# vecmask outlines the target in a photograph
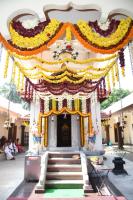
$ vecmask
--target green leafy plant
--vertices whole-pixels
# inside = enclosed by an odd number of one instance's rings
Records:
[[[115,102],[116,102],[123,98],[127,96],[131,93],[129,90],[119,89],[114,89],[110,95],[109,95],[108,99],[107,99],[101,103],[101,109],[105,109],[111,105]]]

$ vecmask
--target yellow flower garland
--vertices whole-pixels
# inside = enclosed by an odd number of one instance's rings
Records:
[[[28,71],[32,70],[31,71],[35,70],[36,71],[38,69],[44,72],[51,72],[49,73],[58,72],[56,73],[65,72],[67,70],[68,70],[73,73],[79,73],[81,72],[88,73],[88,70],[91,70],[99,72],[104,71],[106,70],[107,66],[96,68],[98,67],[91,66],[87,66],[87,67],[83,69],[78,69],[80,70],[76,69],[73,69],[68,66],[63,66],[62,68],[58,69],[57,70],[55,65],[55,69],[49,69],[39,65],[36,65],[29,67],[22,66],[18,61],[15,61],[17,65],[21,66],[21,69],[22,67],[25,72],[27,70]],[[114,57],[117,58],[117,56]]]
[[[8,69],[9,59],[9,54],[10,53],[6,52],[6,62],[4,68],[4,78],[7,78]]]
[[[71,31],[70,27],[67,27],[66,30],[66,41],[70,42],[71,40]]]
[[[18,67],[25,76],[32,79],[36,79],[43,78],[47,81],[53,83],[60,83],[66,81],[77,84],[83,82],[85,80],[91,79],[92,80],[100,78],[105,75],[116,62],[116,60],[114,60],[114,61],[110,63],[110,66],[109,64],[105,71],[101,72],[98,74],[90,73],[92,72],[86,73],[85,72],[82,74],[74,74],[70,73],[67,71],[66,71],[60,75],[56,76],[51,76],[51,75],[49,76],[45,74],[42,72],[37,72],[33,74],[29,73],[26,72],[20,64],[21,63],[15,62]],[[79,80],[73,80],[72,76],[73,77],[80,78]]]
[[[11,37],[13,44],[17,45],[18,47],[30,49],[38,47],[43,44],[49,40],[50,40],[50,37],[53,36],[59,27],[60,23],[59,21],[55,19],[51,19],[50,23],[46,26],[42,32],[38,34],[33,37],[25,37],[20,35],[13,29],[12,24],[13,23],[10,23],[9,29]],[[51,36],[48,36],[49,35]]]
[[[109,92],[111,89],[110,84],[110,80],[109,73],[106,77],[107,87]]]
[[[88,23],[83,20],[79,20],[77,24],[79,28],[79,29],[81,32],[87,39],[89,41],[93,44],[97,45],[101,47],[109,47],[113,45],[115,45],[121,41],[124,37],[128,31],[132,21],[133,20],[129,17],[125,19],[121,19],[120,21],[120,25],[119,23],[117,30],[108,37],[103,37],[98,34],[99,33],[94,32],[92,28],[88,25]]]
[[[53,109],[49,111],[44,113],[40,113],[41,116],[46,117],[50,116],[50,115],[54,114],[58,115],[63,113],[66,112],[73,115],[77,114],[83,117],[87,117],[91,115],[91,113],[83,113],[78,110],[73,111],[67,108],[68,107],[63,107],[60,111],[54,110]]]
[[[118,64],[116,62],[115,67],[115,73],[116,81],[119,81],[119,77]]]
[[[14,61],[13,66],[12,76],[11,79],[14,84],[14,82],[16,74],[16,65]]]
[[[66,62],[71,62],[77,64],[87,64],[91,62],[102,62],[110,60],[117,57],[118,55],[117,53],[110,56],[108,56],[104,58],[91,58],[83,60],[77,60],[70,58],[66,58],[61,60],[55,61],[48,61],[36,56],[21,56],[17,54],[10,51],[9,50],[9,54],[14,57],[24,60],[28,60],[32,59],[44,64],[52,65],[57,64],[62,64]]]

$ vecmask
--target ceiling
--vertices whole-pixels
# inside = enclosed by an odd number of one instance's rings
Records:
[[[109,15],[113,15],[115,13],[122,13],[126,15],[131,16],[133,19],[133,10],[132,12],[133,5],[133,1],[131,0],[107,0],[88,0],[72,0],[70,4],[70,0],[60,0],[56,1],[56,5],[54,0],[48,0],[50,1],[44,0],[18,0],[11,0],[13,1],[7,0],[0,0],[0,31],[5,37],[8,36],[8,29],[7,24],[8,20],[9,20],[15,16],[24,13],[30,13],[43,20],[45,19],[44,11],[49,9],[58,8],[62,8],[62,10],[66,9],[66,8],[71,6],[75,8],[74,11],[64,12],[59,11],[55,11],[55,10],[50,13],[50,17],[55,17],[63,21],[70,21],[74,24],[77,19],[82,18],[88,20],[95,21],[93,20],[99,19],[102,21],[106,21]],[[85,9],[92,9],[90,10],[88,15],[88,12],[84,12],[78,11],[80,6],[80,10]]]

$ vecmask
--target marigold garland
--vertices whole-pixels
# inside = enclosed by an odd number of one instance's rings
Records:
[[[84,120],[82,116],[80,118],[80,129],[81,141],[81,145],[83,148],[84,144],[84,140],[85,142],[84,137]]]
[[[117,53],[110,56],[108,56],[104,58],[91,58],[83,60],[79,60],[75,59],[77,60],[70,58],[66,58],[62,60],[54,61],[48,61],[36,56],[22,56],[10,51],[9,50],[9,54],[14,57],[24,60],[28,60],[32,59],[41,63],[46,64],[52,65],[57,64],[61,64],[65,63],[70,62],[77,64],[87,64],[91,62],[102,62],[110,60],[117,57],[118,55]]]
[[[132,19],[129,17],[125,19],[121,19],[121,20],[116,31],[107,37],[103,37],[99,36],[99,34],[93,31],[91,27],[83,20],[79,20],[77,24],[78,27],[83,36],[85,36],[87,40],[91,42],[93,44],[97,45],[97,46],[105,48],[108,47],[115,45],[121,41],[127,33],[129,29],[130,25],[131,27]]]
[[[12,23],[12,26],[15,31],[20,35],[24,37],[33,37],[38,34],[41,33],[48,24],[50,21],[50,20],[45,21],[37,23],[39,24],[37,25],[33,28],[28,29],[23,26],[22,22],[13,20],[11,23]]]
[[[91,26],[94,30],[96,32],[102,36],[106,37],[110,35],[110,34],[116,30],[120,22],[120,21],[113,19],[111,19],[110,23],[107,29],[105,30],[101,29],[101,28],[98,23],[98,21],[90,22],[89,21],[89,26]]]
[[[91,80],[100,79],[103,75],[104,77],[113,66],[116,62],[116,60],[112,61],[114,62],[111,62],[105,71],[100,73],[101,74],[94,74],[90,72],[88,73],[90,74],[83,73],[85,74],[79,75],[81,74],[73,74],[69,72],[66,72],[66,71],[60,75],[56,76],[50,76],[46,75],[42,72],[36,72],[35,74],[27,73],[23,68],[17,61],[16,64],[22,73],[27,77],[33,79],[40,79],[44,78],[47,81],[53,83],[57,83],[55,84],[67,81],[72,83],[77,84],[81,83],[86,80]],[[75,80],[72,79],[75,77]]]
[[[12,75],[11,79],[14,84],[16,73],[16,66],[15,62],[13,62],[13,66]]]
[[[122,48],[128,43],[131,38],[133,38],[133,31],[132,22],[130,18],[124,19],[125,21],[120,20],[119,29],[116,30],[115,33],[111,34],[114,39],[113,41],[112,39],[112,43],[110,42],[107,44],[110,45],[107,49],[105,49],[101,42],[101,38],[100,41],[100,45],[102,46],[97,46],[90,43],[81,36],[78,32],[75,26],[70,23],[65,23],[65,24],[61,26],[60,30],[57,32],[55,36],[50,39],[46,46],[45,44],[40,47],[39,47],[36,49],[29,50],[25,51],[14,47],[8,42],[4,39],[4,38],[0,33],[0,41],[2,42],[6,49],[11,50],[9,51],[15,52],[20,55],[28,56],[31,55],[38,54],[43,51],[45,50],[58,39],[59,39],[59,37],[63,35],[67,27],[70,27],[71,31],[74,35],[79,41],[83,46],[92,51],[99,53],[107,54],[108,53],[113,53]],[[118,37],[114,38],[114,36],[117,32],[118,33]],[[93,40],[94,39],[95,33],[93,36]],[[122,30],[122,35],[121,32],[121,28]],[[107,45],[105,44],[104,44],[105,46]],[[126,35],[123,34],[125,33]],[[121,33],[121,38],[120,36]],[[128,26],[129,24],[129,28]],[[114,47],[113,45],[114,43]],[[95,40],[94,41],[95,43]]]
[[[6,52],[6,60],[4,68],[4,73],[3,77],[6,78],[7,78],[8,69],[9,61],[9,54],[10,53]]]
[[[37,69],[42,71],[43,72],[51,72],[51,73],[55,72],[59,73],[61,72],[65,72],[66,70],[72,73],[79,73],[81,72],[88,73],[88,70],[91,70],[99,72],[104,71],[107,69],[107,66],[103,66],[98,68],[93,66],[88,66],[83,69],[78,70],[76,69],[70,68],[72,67],[66,66],[66,65],[59,69],[56,69],[56,66],[55,69],[49,69],[39,65],[36,65],[29,67],[22,66],[18,61],[15,61],[16,65],[21,67],[24,71],[30,71],[30,69],[33,73],[33,69],[35,71],[37,71]],[[109,60],[113,58],[118,58],[116,57],[118,56],[114,55],[110,57],[109,56]]]
[[[21,35],[17,34],[19,33],[14,30],[16,29],[13,29],[12,24],[12,23],[10,24],[9,29],[11,37],[13,44],[14,44],[19,47],[24,48],[30,49],[38,47],[46,42],[50,40],[51,36],[53,36],[57,30],[60,24],[60,22],[59,21],[55,19],[51,19],[50,23],[46,26],[42,32],[38,34],[33,37],[25,37]]]
[[[115,73],[116,81],[119,81],[119,77],[118,64],[116,63],[114,67],[115,67]]]
[[[53,110],[53,109],[46,113],[42,113],[42,116],[47,117],[53,114],[54,114],[58,115],[63,113],[66,112],[73,115],[77,114],[83,117],[87,117],[90,116],[90,113],[83,113],[77,110],[73,111],[68,109],[67,107],[63,107],[60,111]]]
[[[66,30],[66,41],[69,42],[70,42],[72,38],[71,39],[72,35],[71,37],[71,31],[70,27],[67,27]]]

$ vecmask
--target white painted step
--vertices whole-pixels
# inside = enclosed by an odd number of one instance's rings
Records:
[[[49,153],[49,158],[56,157],[56,158],[60,157],[65,158],[72,158],[76,156],[80,158],[80,156],[79,152],[75,153],[77,152],[52,152],[54,153]]]
[[[83,180],[83,176],[82,172],[47,172],[46,177],[47,180],[54,180],[52,179],[57,180]]]
[[[47,166],[47,170],[48,172],[52,172],[53,170],[53,172],[64,171],[71,172],[69,171],[73,172],[75,171],[76,172],[81,172],[82,171],[82,167],[81,164],[64,164],[66,165],[62,164],[51,164]]]
[[[74,188],[72,189],[76,188],[74,189],[79,188],[83,188],[83,180],[46,180],[46,187],[49,188],[65,188],[69,189]]]
[[[72,158],[49,158],[48,161],[48,165],[49,163],[58,164],[56,163],[65,164],[80,164],[81,162],[81,160],[80,159]]]

